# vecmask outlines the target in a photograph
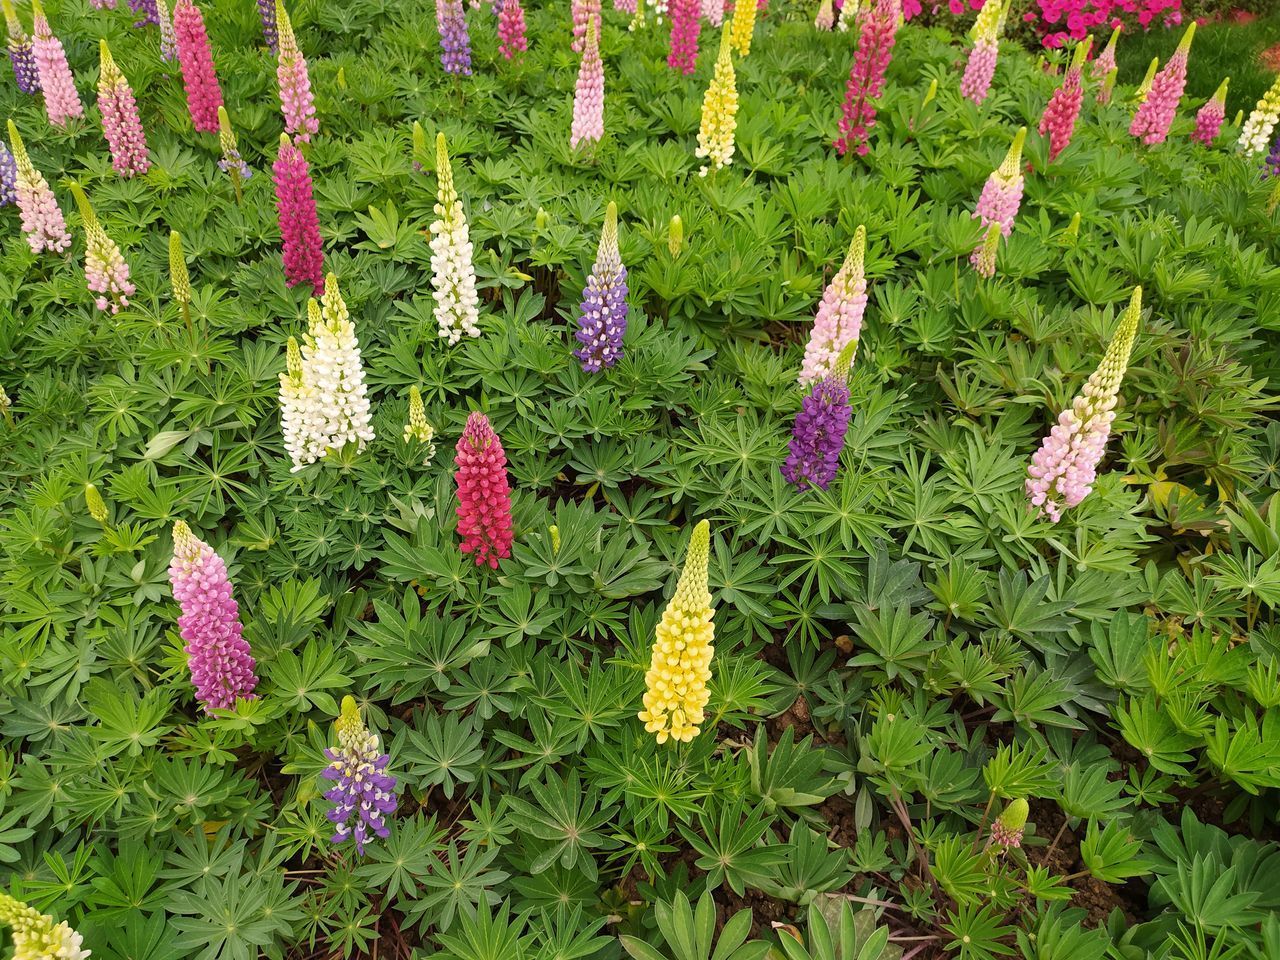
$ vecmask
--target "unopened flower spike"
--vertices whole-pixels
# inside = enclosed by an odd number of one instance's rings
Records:
[[[645,725],[645,731],[656,735],[658,744],[689,742],[697,736],[705,719],[713,653],[714,627],[708,571],[710,541],[708,521],[702,520],[694,527],[677,587],[657,626],[650,666],[645,676],[646,690],[638,717]]]
[[[307,62],[298,45],[291,22],[282,0],[276,0],[276,17],[278,28],[278,53],[277,76],[278,91],[284,122],[285,132],[302,142],[309,142],[310,137],[318,133],[319,128],[308,70]]]
[[[558,526],[553,524],[549,526],[548,530],[553,554],[558,554],[561,546],[561,535]]]
[[[180,234],[176,231],[171,231],[169,242],[169,266],[171,286],[174,299],[179,305],[186,326],[189,332],[192,328],[190,306],[192,291]]]
[[[811,384],[831,376],[837,359],[844,349],[859,339],[867,298],[867,283],[865,277],[866,230],[864,226],[858,225],[843,263],[826,288],[817,310],[798,380],[801,385]]]
[[[1185,87],[1187,76],[1187,60],[1196,25],[1192,20],[1175,52],[1165,66],[1152,78],[1147,95],[1136,110],[1129,129],[1130,135],[1140,138],[1147,146],[1161,143],[1166,139]]]
[[[679,215],[673,215],[669,221],[668,232],[668,250],[673,257],[678,257],[683,249],[684,236],[682,220]]]
[[[437,202],[433,208],[437,218],[430,226],[431,267],[435,302],[434,315],[438,325],[440,337],[450,344],[456,344],[464,334],[471,337],[480,336],[478,307],[472,244],[469,238],[469,229],[461,201],[456,190],[444,133],[439,132],[436,141],[436,173],[438,184]]]
[[[421,465],[428,466],[435,455],[436,449],[434,442],[435,431],[426,418],[425,409],[418,386],[411,386],[409,393],[408,418],[404,428],[403,439],[407,442],[414,440],[426,447],[426,453]]]
[[[608,206],[594,265],[587,279],[579,309],[580,313],[575,338],[581,346],[573,354],[580,362],[584,372],[595,373],[614,365],[621,352],[627,325],[628,306],[626,300],[628,294],[627,271],[619,253],[617,207],[611,200]]]
[[[699,175],[704,177],[710,171],[714,172],[731,163],[734,151],[736,120],[738,105],[735,75],[730,53],[730,25],[726,24],[722,29],[719,50],[712,78],[704,96],[695,156],[708,161],[700,168]]]
[[[1009,802],[1005,809],[997,818],[991,828],[990,839],[991,845],[1005,849],[1021,847],[1025,825],[1029,814],[1029,805],[1026,799],[1018,798]]]
[[[252,176],[252,171],[242,157],[238,149],[237,139],[225,107],[220,105],[217,110],[220,149],[222,154],[218,166],[231,177],[237,203],[242,203],[242,184]]]
[[[144,174],[151,168],[146,141],[133,91],[116,63],[105,38],[100,41],[100,75],[98,87],[98,103],[104,134],[111,152],[113,168],[125,179]]]
[[[74,79],[61,41],[52,33],[49,23],[39,0],[32,0],[32,51],[49,121],[56,126],[64,128],[70,120],[83,118],[84,108],[74,84]]]
[[[1066,235],[1073,238],[1078,238],[1082,219],[1080,211],[1075,211],[1069,224],[1065,231]]]
[[[325,756],[331,762],[321,775],[335,785],[323,795],[333,805],[326,815],[336,829],[331,841],[337,845],[354,839],[357,855],[362,856],[372,834],[384,838],[391,834],[385,820],[397,809],[396,779],[385,772],[391,758],[381,751],[378,736],[369,731],[362,720],[355,699],[349,695],[343,697],[340,715],[335,724],[338,747],[325,749]]]
[[[1123,315],[1102,360],[1070,407],[1060,414],[1056,424],[1032,458],[1025,484],[1026,495],[1032,508],[1056,523],[1064,511],[1079,504],[1091,491],[1109,436],[1119,392],[1136,336],[1141,310],[1141,290],[1139,286],[1133,292],[1130,303]]]
[[[415,120],[412,126],[411,140],[412,144],[412,168],[417,173],[422,173],[425,169],[429,154],[425,133],[419,121]]]
[[[7,47],[17,86],[22,93],[35,94],[41,92],[38,68],[35,60],[31,38],[25,32],[15,13],[11,0],[0,0],[7,27]]]
[[[108,236],[98,220],[84,192],[78,184],[72,183],[71,189],[82,217],[86,235],[85,269],[86,283],[89,290],[96,295],[95,302],[97,309],[115,314],[128,303],[136,288],[130,280],[130,271],[116,243]]]
[[[18,900],[7,893],[0,892],[0,922],[10,927],[14,960],[86,960],[92,952],[82,948],[83,938],[64,921],[55,923],[53,918]]]
[[[1136,101],[1140,104],[1145,101],[1148,95],[1159,65],[1159,57],[1153,57],[1145,74],[1135,93]]]
[[[46,179],[34,166],[13,121],[9,120],[7,124],[10,145],[16,169],[15,183],[16,201],[20,216],[22,230],[32,251],[38,253],[49,250],[61,253],[71,245],[71,237],[60,209]]]
[[[1230,77],[1226,77],[1222,82],[1213,95],[1198,111],[1195,118],[1195,128],[1190,137],[1206,146],[1211,146],[1218,136],[1225,120],[1225,107]]]
[[[85,489],[86,508],[91,518],[101,524],[105,524],[108,518],[108,508],[101,494],[93,483],[87,483]]]
[[[1119,35],[1122,29],[1120,25],[1116,25],[1113,29],[1108,41],[1104,48],[1093,62],[1090,73],[1093,80],[1097,81],[1104,80],[1111,70],[1116,69],[1117,65],[1116,58],[1116,47]]]

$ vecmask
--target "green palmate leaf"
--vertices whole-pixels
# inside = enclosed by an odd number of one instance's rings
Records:
[[[1118,821],[1110,821],[1105,828],[1100,828],[1096,820],[1090,820],[1080,849],[1082,862],[1091,875],[1106,882],[1120,882],[1129,877],[1140,876],[1150,873],[1150,864],[1140,857],[1142,842],[1132,837]]]

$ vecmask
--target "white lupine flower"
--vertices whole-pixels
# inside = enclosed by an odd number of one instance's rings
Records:
[[[847,0],[841,9],[837,25],[838,30],[845,33],[853,23],[859,10],[860,4],[859,0]]]
[[[441,337],[451,344],[457,343],[463,334],[473,337],[479,336],[478,315],[478,298],[475,287],[475,273],[472,260],[473,250],[463,208],[455,188],[443,133],[437,136],[437,175],[439,183],[438,201],[433,208],[438,218],[430,226],[431,263],[436,304],[434,311]]]
[[[316,431],[328,450],[339,450],[349,443],[357,443],[359,451],[374,437],[358,341],[335,275],[328,274],[321,304],[309,303],[309,329],[302,351],[305,378],[315,392],[319,413]]]
[[[326,451],[326,438],[320,434],[319,429],[324,419],[317,397],[317,393],[307,376],[307,371],[295,338],[289,337],[287,351],[287,372],[280,375],[280,396],[282,431],[286,450],[292,461],[291,472],[295,472],[323,457]]]
[[[1274,130],[1280,118],[1280,78],[1278,78],[1258,102],[1245,123],[1238,142],[1238,149],[1246,156],[1254,156],[1267,150]]]

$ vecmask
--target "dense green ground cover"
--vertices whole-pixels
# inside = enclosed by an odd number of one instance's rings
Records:
[[[1053,164],[1032,132],[1025,203],[993,281],[973,275],[974,201],[1019,125],[1034,127],[1056,81],[1008,45],[983,109],[958,96],[963,39],[910,25],[901,30],[869,157],[838,161],[831,150],[853,37],[814,32],[811,10],[772,6],[739,70],[738,152],[730,168],[700,179],[693,144],[712,60],[707,34],[694,78],[667,69],[665,29],[626,30],[626,15],[605,11],[606,139],[590,161],[567,148],[574,73],[567,7],[529,11],[530,53],[502,62],[488,11],[470,12],[475,76],[442,75],[430,4],[317,0],[292,11],[317,94],[321,131],[310,149],[329,268],[340,277],[364,353],[379,437],[361,457],[289,473],[275,404],[286,338],[304,329],[305,295],[282,280],[270,169],[281,127],[254,4],[210,4],[206,12],[227,103],[254,174],[237,206],[212,137],[192,133],[176,71],[160,63],[156,33],[76,2],[50,5],[84,94],[96,76],[97,38],[106,34],[140,101],[156,166],[140,181],[115,178],[94,118],[63,134],[7,82],[0,97],[73,221],[65,180],[81,182],[134,270],[136,302],[114,318],[92,310],[79,258],[31,254],[5,209],[0,303],[0,379],[15,405],[0,437],[0,853],[13,892],[76,926],[101,960],[434,954],[466,960],[711,957],[712,912],[723,959],[849,959],[878,924],[885,957],[1179,958],[1280,956],[1280,509],[1280,427],[1271,421],[1280,329],[1279,216],[1266,210],[1270,185],[1231,149],[1231,128],[1212,151],[1189,142],[1191,101],[1164,146],[1144,149],[1127,135],[1135,76],[1125,76],[1112,106],[1087,104],[1073,145]],[[866,224],[871,300],[853,376],[854,411],[839,477],[828,492],[795,493],[778,473],[801,392],[795,377],[815,304],[859,224]],[[636,718],[656,622],[695,520],[709,519],[716,640],[708,724],[692,744],[658,746]],[[259,700],[210,718],[195,706],[167,577],[173,520],[184,519],[226,558],[260,674]],[[1147,302],[1106,462],[1092,496],[1055,526],[1028,511],[1022,481],[1037,442],[1093,369],[1135,284]],[[402,796],[391,834],[360,857],[330,844],[320,774],[340,698],[349,692],[388,747]],[[482,284],[483,337],[445,347],[432,320],[426,230],[436,196],[431,156],[413,170],[412,121],[448,134]],[[451,447],[471,409],[486,410],[505,443],[515,494],[515,555],[491,573],[457,551]],[[625,356],[611,372],[585,375],[571,356],[571,327],[608,200],[617,200],[632,300]],[[400,438],[409,386],[420,387],[441,448],[429,468]],[[182,231],[195,291],[190,332],[168,294],[168,231]],[[1015,799],[1031,801],[1023,847],[999,855],[985,844],[991,820]],[[840,910],[861,911],[842,950],[821,935]],[[86,482],[107,498],[107,524],[87,515]],[[679,214],[686,242],[672,254],[666,224]]]

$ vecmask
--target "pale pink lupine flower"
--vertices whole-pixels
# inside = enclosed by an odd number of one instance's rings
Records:
[[[285,131],[299,141],[308,142],[311,136],[318,133],[319,128],[306,60],[297,43],[290,19],[281,0],[276,0],[276,16],[278,36],[278,56],[277,75],[279,96],[284,120]]]
[[[601,0],[572,0],[571,8],[572,22],[572,36],[571,49],[576,53],[581,53],[584,49],[588,24],[594,21],[598,32],[601,26]]]
[[[961,93],[977,105],[981,105],[988,95],[998,60],[998,46],[1002,23],[1003,3],[999,0],[988,0],[979,12],[972,34],[975,43],[970,52],[961,84]]]
[[[16,165],[16,203],[19,209],[21,228],[33,253],[39,253],[48,250],[63,252],[71,245],[71,237],[60,209],[46,179],[33,165],[13,121],[9,119],[8,126],[10,148]]]
[[[865,277],[866,228],[860,224],[856,230],[844,262],[826,288],[816,313],[798,381],[803,386],[833,376],[837,359],[845,348],[859,338],[867,299],[867,285]]]
[[[106,39],[100,41],[100,77],[98,87],[98,103],[105,138],[110,148],[113,166],[120,175],[126,179],[146,173],[150,167],[146,141],[133,91],[111,55]]]
[[[571,149],[576,149],[583,141],[600,142],[604,133],[604,76],[596,29],[596,20],[588,22],[575,94],[570,142]]]
[[[128,299],[136,290],[130,279],[130,271],[117,244],[108,236],[98,220],[85,194],[78,184],[72,184],[72,191],[81,214],[86,234],[85,271],[87,288],[96,295],[95,302],[97,309],[115,314],[129,303]]]
[[[980,220],[984,229],[992,223],[998,223],[1004,236],[1010,235],[1020,204],[1024,186],[1024,179],[1021,168],[1021,154],[1027,131],[1024,126],[1018,132],[1001,166],[991,173],[985,184],[972,217]]]
[[[75,87],[74,80],[61,42],[52,32],[48,21],[38,0],[33,0],[32,52],[44,97],[47,113],[50,123],[64,128],[69,120],[83,118],[84,109]]]

